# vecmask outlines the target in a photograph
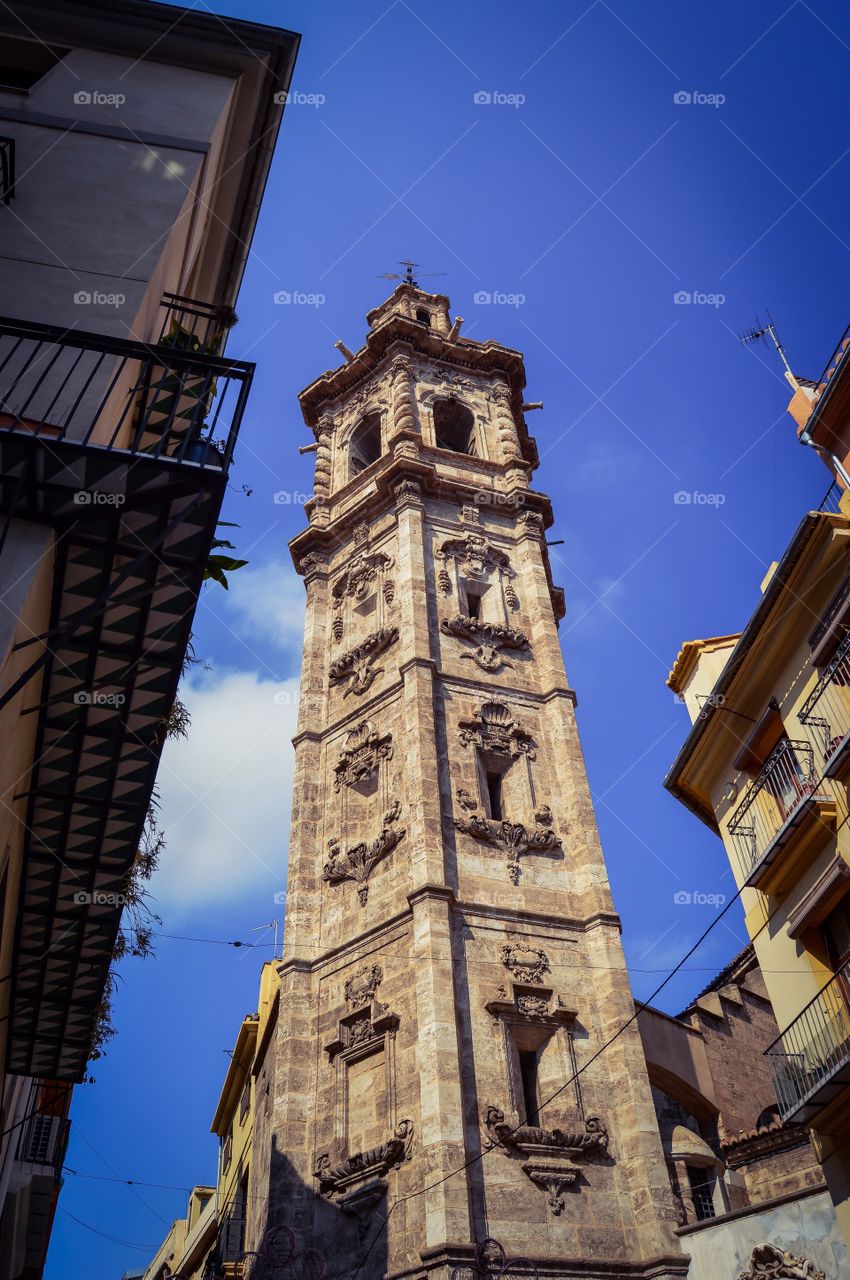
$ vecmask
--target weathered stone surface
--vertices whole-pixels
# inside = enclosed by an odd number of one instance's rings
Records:
[[[448,300],[403,286],[371,318],[367,345],[340,370],[324,375],[301,395],[305,419],[322,437],[322,512],[292,544],[296,565],[310,568],[279,1015],[262,1077],[270,1108],[258,1128],[253,1162],[267,1173],[269,1220],[300,1217],[302,1242],[326,1253],[330,1280],[349,1275],[366,1239],[376,1237],[362,1280],[420,1271],[422,1255],[496,1236],[513,1256],[534,1251],[553,1279],[596,1264],[665,1278],[688,1269],[673,1231],[674,1210],[637,1028],[631,1024],[599,1058],[593,1055],[631,1017],[633,1006],[557,631],[563,596],[552,584],[543,532],[551,519],[548,500],[528,487],[537,454],[520,411],[525,378],[519,354],[493,344],[449,340]],[[380,456],[352,473],[350,444],[366,414],[380,420]],[[448,420],[467,432],[462,453],[436,431]],[[503,1114],[496,1145],[481,1122],[487,1104]],[[358,896],[349,880],[353,850],[365,870]],[[380,832],[403,827],[404,837],[373,851]],[[399,1124],[410,1121],[404,1158],[396,1161]],[[380,672],[369,662],[380,643]],[[381,1231],[384,1209],[399,1201]]]

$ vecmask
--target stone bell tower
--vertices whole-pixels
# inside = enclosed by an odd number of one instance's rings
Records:
[[[539,457],[524,420],[522,356],[494,342],[464,340],[446,299],[405,282],[369,316],[364,346],[308,386],[299,399],[317,441],[314,497],[308,505],[309,526],[291,544],[306,585],[307,611],[278,1018],[257,1073],[250,1243],[280,1222],[326,1256],[329,1277],[447,1277],[490,1235],[511,1255],[532,1256],[545,1276],[680,1277],[688,1268],[672,1230],[676,1219],[636,1024],[593,1057],[633,1013],[633,1005],[558,637],[564,595],[552,582],[544,532],[552,520],[549,500],[529,487]]]

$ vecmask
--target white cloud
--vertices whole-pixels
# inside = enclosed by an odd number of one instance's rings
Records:
[[[234,625],[235,632],[263,638],[277,647],[300,655],[304,624],[305,590],[303,582],[292,566],[277,559],[254,567],[250,565],[235,572],[230,578],[229,594],[226,601],[229,612],[235,612],[237,619]]]
[[[296,728],[298,678],[277,683],[249,670],[191,674],[181,687],[181,696],[193,717],[187,739],[167,742],[157,781],[161,800],[160,822],[168,843],[150,889],[154,898],[174,916],[208,903],[265,894],[271,908],[274,894],[284,889],[294,752],[290,740]]]

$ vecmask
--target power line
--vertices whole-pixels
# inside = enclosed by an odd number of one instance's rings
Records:
[[[120,1239],[102,1231],[81,1220],[67,1210],[62,1205],[58,1206],[59,1211],[76,1223],[87,1230],[105,1239],[122,1246],[137,1249],[149,1253],[153,1253],[158,1246],[145,1245]]]

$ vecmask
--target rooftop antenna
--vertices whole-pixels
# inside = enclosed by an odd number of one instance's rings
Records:
[[[389,280],[401,280],[408,285],[418,286],[418,281],[414,276],[414,269],[422,265],[410,260],[400,260],[399,265],[405,266],[405,273],[382,273],[378,278]],[[423,277],[443,276],[447,273],[441,272],[425,272]]]
[[[754,326],[741,335],[740,339],[742,346],[764,340],[767,344],[771,340],[779,355],[785,369],[787,378],[796,386],[796,378],[791,368],[777,333],[775,325],[768,312],[767,323],[763,325],[757,315]]]

